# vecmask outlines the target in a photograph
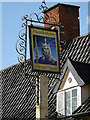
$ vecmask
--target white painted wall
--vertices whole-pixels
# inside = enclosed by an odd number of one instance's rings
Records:
[[[70,88],[78,85],[78,84],[73,75],[70,70],[69,72],[66,79],[65,84],[63,86],[62,90]],[[73,78],[72,79],[72,80],[69,84],[68,79],[69,77]]]

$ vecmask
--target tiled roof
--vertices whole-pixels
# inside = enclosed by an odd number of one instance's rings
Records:
[[[84,63],[90,63],[90,59],[89,55],[90,45],[89,47],[90,41],[90,33],[87,34],[80,37],[78,37],[74,39],[72,39],[74,40],[70,42],[66,47],[67,48],[63,50],[61,59],[60,64],[61,62],[61,68],[63,68],[68,57],[73,60],[76,61]]]
[[[36,93],[36,78],[38,78],[38,76],[43,74],[49,76],[49,84],[48,82],[49,87],[48,91],[49,101],[49,115],[55,111],[56,101],[56,95],[53,95],[52,93],[53,89],[57,82],[59,78],[59,75],[55,74],[49,74],[32,72],[31,69],[31,64],[30,60],[27,60],[27,66],[26,64],[27,70],[27,77],[24,77],[24,72],[22,66],[19,64],[18,64],[15,66],[9,67],[9,68],[2,71],[2,117],[5,118],[15,118],[13,117],[20,118],[24,118],[22,119],[30,118],[31,120],[35,119],[36,109],[36,101],[35,97]],[[58,79],[55,79],[56,78]]]
[[[83,104],[74,111],[72,116],[75,117],[76,116],[77,117],[81,117],[88,116],[89,115],[90,117],[90,97],[83,103],[81,103]]]
[[[49,77],[48,88],[48,100],[49,106],[48,108],[49,114],[48,114],[49,116],[55,113],[56,109],[56,94],[53,94],[53,90],[59,80],[60,74],[48,73],[46,73],[32,72],[30,59],[26,62],[27,75],[28,76],[24,77],[24,71],[21,64],[16,64],[18,65],[13,66],[1,71],[2,73],[2,117],[5,118],[22,118],[24,119],[29,118],[32,120],[34,120],[36,116],[36,99],[35,101],[36,93],[35,89],[36,87],[36,77],[37,79],[39,75],[46,75]],[[69,57],[73,60],[86,63],[89,63],[89,49],[90,33],[86,35],[81,37],[76,38],[71,42],[66,47],[62,52],[62,54],[60,54],[60,66],[61,70],[62,70],[67,59],[67,57]]]
[[[86,84],[90,84],[90,72],[89,74],[90,68],[90,64],[85,63],[77,62],[71,60],[71,62],[77,73],[84,82]]]

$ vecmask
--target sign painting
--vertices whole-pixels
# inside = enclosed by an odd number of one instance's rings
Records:
[[[59,62],[58,47],[57,32],[58,31],[54,31],[41,28],[33,27],[29,27],[29,31],[30,43],[30,49],[32,64],[32,68],[34,71],[38,71],[53,72],[59,72]]]

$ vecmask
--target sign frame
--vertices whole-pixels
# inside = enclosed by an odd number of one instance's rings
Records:
[[[59,73],[60,71],[59,53],[58,36],[58,31],[56,30],[54,30],[43,28],[32,26],[28,26],[29,32],[29,38],[30,50],[30,54],[32,65],[32,71],[42,72]],[[46,50],[48,54],[45,55],[45,51],[44,50]],[[54,51],[55,49],[56,54],[56,56],[54,52],[51,51]],[[40,53],[39,54],[38,56],[38,51],[39,52],[42,52]],[[48,39],[48,43],[46,40],[46,39]],[[47,46],[49,50],[46,49]],[[41,43],[42,49],[40,46]],[[41,53],[42,53],[42,55],[40,58]],[[40,43],[40,39],[42,40]],[[54,53],[53,55],[51,54]],[[51,43],[51,47],[50,45]],[[44,40],[45,39],[45,42]],[[44,48],[45,46],[45,49]]]

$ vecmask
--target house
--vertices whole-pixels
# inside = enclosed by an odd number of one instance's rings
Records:
[[[75,117],[76,114],[76,119],[78,115],[81,110],[82,110],[82,113],[84,110],[84,109],[89,112],[88,115],[90,112],[90,105],[89,107],[90,102],[90,72],[89,74],[90,68],[90,64],[84,63],[73,61],[71,59],[67,59],[67,61],[64,67],[63,72],[63,73],[60,77],[61,83],[59,83],[59,89],[57,95],[57,110],[58,116],[62,117],[63,115],[65,119],[65,116],[70,116],[66,118],[68,118],[72,116],[73,117]],[[88,102],[88,107],[84,105],[86,104],[85,103],[87,104]],[[86,103],[85,101],[88,99],[88,100]],[[85,114],[83,112],[82,116]],[[90,120],[90,117],[89,118]]]
[[[28,59],[26,65],[27,75],[25,78],[23,67],[21,64],[17,64],[1,71],[0,72],[2,76],[2,108],[1,106],[2,112],[2,118],[10,118],[14,119],[17,118],[21,118],[25,119],[28,118],[32,120],[34,120],[36,116],[36,99],[35,97],[36,91],[35,92],[36,87],[36,78],[37,80],[39,75],[44,75],[48,76],[49,79],[48,84],[48,116],[50,117],[54,116],[56,109],[56,102],[57,94],[55,94],[55,90],[56,92],[58,88],[54,86],[56,86],[61,82],[59,78],[60,78],[61,74],[47,73],[33,72],[31,68],[31,63],[30,59]],[[89,58],[89,49],[90,33],[87,34],[79,37],[78,37],[72,40],[68,45],[63,51],[62,56],[60,60],[60,67],[62,71],[62,75],[63,73],[63,69],[67,60],[68,57],[73,60],[78,62],[87,63],[87,64],[90,63]]]
[[[3,119],[9,119],[11,118],[12,120],[16,118],[17,119],[26,119],[35,120],[36,116],[36,79],[39,79],[39,77],[37,76],[44,75],[48,76],[48,116],[51,117],[55,114],[56,110],[56,104],[57,94],[55,94],[55,91],[57,91],[58,87],[55,86],[59,85],[57,86],[61,85],[58,83],[61,83],[60,78],[63,74],[63,70],[68,57],[69,58],[74,61],[85,63],[90,63],[89,58],[89,49],[90,33],[85,34],[87,35],[79,36],[79,22],[78,18],[79,14],[79,7],[72,6],[63,4],[56,4],[56,5],[51,7],[51,8],[44,12],[45,16],[47,12],[47,14],[50,14],[51,9],[52,11],[53,16],[55,15],[53,11],[57,11],[56,17],[59,22],[61,20],[65,28],[66,34],[63,34],[61,39],[65,41],[66,40],[70,42],[65,42],[68,44],[65,44],[60,54],[60,73],[56,74],[57,73],[47,73],[33,72],[32,69],[31,59],[28,59],[26,63],[26,76],[25,76],[23,67],[21,64],[17,64],[9,67],[1,71],[0,72],[2,77],[0,79],[1,83],[2,99],[2,104],[0,108],[2,112],[1,113]],[[67,29],[69,25],[70,27],[71,21],[70,23],[66,23],[66,18],[69,19],[70,17],[70,20],[69,21],[75,18],[75,23],[72,22],[73,26],[74,24],[76,28],[72,27],[72,24],[71,26],[68,33]],[[74,17],[71,19],[71,14],[73,14]],[[72,35],[70,35],[70,30],[72,33]],[[67,11],[67,14],[65,14],[65,11]],[[61,19],[59,18],[60,16],[58,15],[61,15]],[[79,102],[79,106],[81,103],[82,102]],[[70,14],[68,17],[66,16],[69,14]],[[50,26],[46,26],[44,27],[48,27]],[[65,17],[65,18],[63,17],[64,15]],[[82,82],[81,82],[82,84],[84,83]]]

